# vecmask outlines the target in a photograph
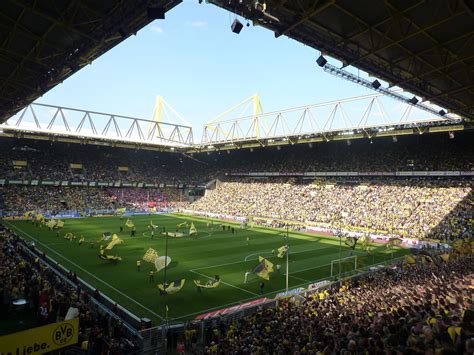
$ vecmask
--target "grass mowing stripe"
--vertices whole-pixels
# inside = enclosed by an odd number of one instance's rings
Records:
[[[259,295],[259,276],[254,276],[247,284],[243,284],[244,273],[253,270],[257,263],[251,253],[260,254],[274,250],[285,244],[283,231],[262,228],[247,230],[236,228],[233,235],[231,230],[214,229],[211,237],[207,234],[212,231],[206,225],[210,220],[197,220],[193,222],[199,232],[197,238],[168,238],[168,255],[173,259],[167,271],[167,281],[187,279],[182,291],[168,297],[160,297],[156,285],[163,282],[163,271],[154,275],[157,282],[149,279],[149,272],[156,270],[153,264],[142,262],[141,271],[136,267],[136,261],[141,259],[149,247],[155,249],[159,255],[164,255],[166,239],[156,233],[153,240],[148,230],[150,220],[169,231],[175,231],[183,220],[173,215],[139,216],[130,216],[137,228],[136,235],[144,237],[131,237],[129,229],[119,231],[125,222],[118,217],[65,219],[66,224],[59,234],[46,228],[40,228],[27,221],[11,221],[11,225],[18,226],[22,231],[32,235],[57,253],[53,253],[38,244],[38,248],[45,251],[82,278],[111,298],[140,317],[149,317],[156,325],[163,322],[158,316],[165,305],[170,306],[169,319],[189,319],[192,315],[241,303],[247,299],[273,295],[285,290],[284,260],[262,254],[275,264],[280,264],[281,273],[275,272],[265,284],[265,295]],[[310,234],[304,238],[293,238],[290,233],[290,260],[289,289],[295,288],[315,280],[329,277],[331,260],[349,256],[349,249],[343,245],[341,255],[339,251],[340,239]],[[99,244],[105,246],[106,242],[98,242],[105,230],[118,235],[125,242],[115,247],[111,253],[121,255],[122,261],[115,265],[98,259]],[[192,279],[206,279],[217,274],[231,286],[223,284],[217,289],[197,291]],[[387,260],[388,254],[385,247],[374,247],[375,257],[358,259],[358,265],[364,267],[377,261]],[[67,231],[78,235],[84,234],[86,241],[81,247],[77,242],[62,242],[62,237]],[[121,290],[122,294],[104,285],[103,281]],[[350,263],[342,263],[343,271],[350,269]],[[135,303],[131,298],[156,313],[152,313]],[[79,268],[61,258],[57,254],[76,264]],[[23,233],[25,240],[33,239]],[[250,246],[245,240],[250,237]],[[180,228],[181,233],[187,229]]]
[[[39,244],[51,251],[68,262],[97,280],[116,292],[120,294],[139,306],[158,317],[158,318],[163,319],[160,315],[151,310],[122,292],[103,280],[97,277],[77,264],[65,257],[60,254],[29,234],[18,227],[8,222],[4,222],[24,234],[29,236],[30,238],[34,240]]]

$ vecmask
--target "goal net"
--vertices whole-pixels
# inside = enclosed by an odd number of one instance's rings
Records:
[[[343,275],[343,274],[357,270],[357,256],[355,255],[353,256],[347,257],[339,259],[332,260],[331,263],[331,277],[339,274]]]

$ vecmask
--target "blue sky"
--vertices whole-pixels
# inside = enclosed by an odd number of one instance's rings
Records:
[[[372,91],[337,78],[324,72],[315,62],[320,52],[285,37],[275,38],[272,32],[257,26],[244,27],[239,35],[232,33],[229,27],[235,16],[211,4],[198,4],[197,0],[186,0],[166,14],[166,20],[156,20],[133,36],[123,42],[37,100],[37,102],[106,112],[145,118],[151,118],[157,94],[162,96],[195,128],[195,137],[200,137],[201,125],[256,92],[260,94],[265,112],[354,96],[372,94]]]

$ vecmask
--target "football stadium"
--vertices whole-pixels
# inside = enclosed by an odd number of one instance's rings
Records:
[[[0,7],[0,152],[0,287],[1,293],[0,354],[380,354],[474,354],[474,181],[474,5],[468,1],[338,1],[216,0],[185,2],[177,0],[29,1],[5,0]],[[171,78],[169,92],[190,105],[189,112],[198,116],[210,108],[226,107],[214,119],[188,122],[160,95],[150,118],[128,113],[143,96],[152,103],[153,93],[133,86],[134,68],[120,86],[128,100],[112,94],[122,69],[141,65],[143,88],[155,79],[128,46],[149,45],[148,35],[161,39],[154,44],[177,51],[161,55],[176,66],[154,68]],[[227,106],[227,98],[242,97],[240,84],[231,82],[225,91],[208,89],[213,102],[205,102],[199,68],[210,81],[221,82],[220,70],[231,75],[239,61],[252,64],[242,72],[273,94],[267,111],[259,94]],[[299,58],[302,49],[317,54],[311,64],[321,81],[311,84],[312,90],[338,96],[301,105],[309,88],[290,83],[280,88],[279,74],[284,76],[292,56]],[[181,58],[178,42],[190,53],[197,31],[205,53],[216,60],[177,77]],[[222,68],[217,62],[243,44],[253,58],[239,59]],[[219,37],[208,22],[224,18],[230,22]],[[102,101],[125,112],[107,111],[80,103]],[[267,63],[269,72],[259,72],[260,62],[273,57],[280,45],[282,55]],[[99,74],[86,74],[97,60]],[[261,37],[268,41],[268,49],[260,49]],[[110,77],[96,78],[105,69]],[[187,96],[189,85],[197,97]],[[45,101],[57,97],[65,101]]]

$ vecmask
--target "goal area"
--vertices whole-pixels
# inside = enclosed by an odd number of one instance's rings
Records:
[[[353,272],[353,271],[357,270],[357,255],[346,257],[340,259],[336,259],[331,261],[331,277],[341,274],[342,275],[349,272]]]

